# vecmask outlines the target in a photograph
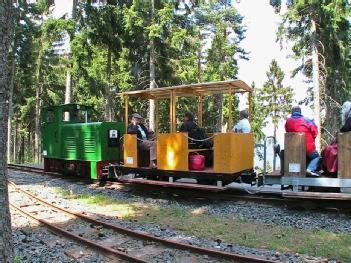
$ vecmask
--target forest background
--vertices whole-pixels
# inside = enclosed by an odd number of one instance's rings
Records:
[[[32,1],[19,0],[15,5],[15,26],[11,57],[9,135],[9,162],[27,162],[40,161],[40,107],[72,102],[88,104],[93,107],[92,120],[123,120],[124,109],[123,102],[115,93],[124,91],[200,82],[240,78],[255,87],[253,127],[259,141],[265,135],[281,134],[281,120],[286,117],[292,104],[301,103],[307,115],[316,116],[312,114],[317,100],[319,106],[318,115],[321,119],[322,144],[328,143],[335,134],[340,124],[339,112],[342,102],[348,99],[350,94],[350,4],[345,0],[273,1],[231,0],[205,1],[139,0],[83,1],[79,0],[63,1],[44,0]],[[204,97],[204,127],[209,131],[225,130],[228,121],[227,96]],[[130,101],[131,111],[139,111],[149,123],[149,101]],[[179,98],[178,120],[184,111],[196,111],[195,99]],[[161,120],[160,129],[166,132],[168,128],[168,101],[160,103]],[[237,96],[233,101],[236,110],[233,115],[234,124],[238,119],[238,110],[247,107]],[[57,15],[57,10],[65,1],[68,11]],[[267,31],[260,32],[259,22],[267,27]],[[251,7],[252,11],[247,18],[242,15]],[[320,100],[314,99],[317,93]]]

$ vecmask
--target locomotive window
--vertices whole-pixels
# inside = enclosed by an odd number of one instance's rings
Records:
[[[47,114],[46,121],[48,123],[53,123],[55,120],[55,115],[53,110],[49,110],[48,112],[47,110]]]
[[[62,117],[64,118],[62,118],[64,122],[69,122],[70,120],[70,112],[69,111],[65,111],[64,110],[63,115]]]
[[[76,117],[78,122],[85,122],[86,124],[88,116],[88,115],[87,111],[80,110],[76,111],[77,116],[76,114]]]

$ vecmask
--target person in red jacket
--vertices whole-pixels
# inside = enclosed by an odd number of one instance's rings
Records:
[[[319,164],[321,159],[320,155],[316,150],[315,141],[315,137],[316,139],[318,133],[318,129],[313,120],[306,118],[302,115],[300,107],[297,106],[292,108],[291,117],[287,119],[285,126],[286,132],[301,132],[305,133],[306,141],[306,152],[308,164],[306,174],[314,176],[320,176],[316,173],[318,170]]]

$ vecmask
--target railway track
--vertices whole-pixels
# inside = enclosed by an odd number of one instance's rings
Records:
[[[208,262],[208,260],[204,260],[202,256],[205,255],[213,259],[226,260],[230,262],[250,262],[273,263],[274,261],[256,257],[247,256],[225,252],[213,249],[204,248],[153,236],[147,233],[135,231],[102,221],[91,217],[83,213],[75,212],[52,204],[44,200],[21,188],[12,182],[9,182],[10,202],[10,206],[25,216],[40,223],[49,229],[59,234],[76,241],[93,249],[105,255],[113,256],[131,262],[151,262],[154,255],[146,256],[142,253],[148,250],[156,251],[156,255],[170,249],[176,250],[175,253],[180,255],[186,250],[201,262]],[[116,246],[105,246],[106,241],[100,237],[107,237],[116,241]],[[133,244],[133,248],[130,252],[127,247]],[[87,229],[92,229],[89,231],[83,231]]]
[[[8,169],[16,170],[20,171],[29,172],[40,173],[44,173],[44,169],[42,168],[37,167],[33,167],[21,165],[12,164],[8,164]]]
[[[292,208],[315,209],[323,209],[335,211],[336,210],[345,210],[350,211],[349,198],[345,200],[341,198],[336,197],[333,199],[326,199],[320,198],[324,194],[318,192],[310,194],[307,196],[284,195],[276,193],[261,193],[251,194],[229,189],[224,192],[214,192],[202,190],[196,191],[190,191],[186,189],[166,187],[167,190],[163,192],[159,191],[160,187],[159,185],[151,185],[137,184],[135,185],[136,192],[145,192],[144,188],[158,188],[157,194],[163,197],[169,195],[170,197],[177,195],[179,199],[183,197],[188,200],[191,196],[192,199],[204,199],[230,201],[235,200],[263,203],[284,206],[288,206]],[[76,180],[78,177],[70,176],[64,176],[60,173],[46,172],[41,168],[22,165],[8,164],[8,168],[14,170],[33,173],[37,173],[54,176],[58,176],[62,178]],[[118,188],[122,185],[130,185],[126,183],[106,180],[99,182],[99,185],[108,188]],[[92,180],[86,178],[78,178],[91,184]],[[301,194],[305,194],[302,191]],[[149,189],[147,192],[150,193]]]
[[[189,197],[189,195],[195,195],[192,197],[200,199],[207,198],[213,200],[213,199],[230,200],[241,200],[246,201],[282,204],[287,202],[287,200],[279,196],[275,195],[255,195],[245,194],[234,192],[226,191],[229,193],[219,192],[220,193],[202,190],[198,191],[189,191],[188,189],[174,188],[168,187],[166,188],[170,195],[178,194],[179,197],[184,196],[187,200]],[[22,165],[8,164],[8,168],[14,170],[25,172],[35,173],[39,173],[47,175],[58,176],[68,179],[77,179],[77,177],[69,176],[62,176],[62,174],[49,172],[44,172],[44,168],[40,168]],[[127,183],[113,181],[104,181],[100,182],[101,187],[102,186],[113,189],[122,185],[131,185]],[[136,184],[135,187],[141,191],[146,188],[152,188],[154,187],[159,189],[161,186],[149,184],[151,185]],[[80,178],[78,179],[91,182],[91,180],[86,178]],[[160,191],[156,191],[160,194]],[[295,205],[297,203],[294,201]]]

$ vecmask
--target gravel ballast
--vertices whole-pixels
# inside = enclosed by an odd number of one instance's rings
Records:
[[[91,195],[104,194],[120,201],[127,201],[132,203],[156,204],[164,208],[176,205],[186,210],[201,208],[214,215],[223,215],[243,218],[264,224],[270,224],[295,227],[308,230],[321,229],[332,232],[351,232],[350,216],[342,213],[333,213],[322,211],[313,211],[293,210],[283,207],[265,205],[252,202],[235,201],[214,201],[210,203],[206,201],[192,201],[158,198],[153,198],[146,194],[142,195],[134,192],[132,187],[121,191],[114,189],[106,189],[95,184],[90,184],[35,174],[13,171],[9,170],[9,178],[25,189],[37,192],[39,197],[71,210],[93,212],[91,206],[84,207],[74,199],[64,199],[55,190],[58,186],[75,194],[86,194]],[[36,227],[34,232],[32,225],[23,217],[13,212],[12,219],[15,248],[16,254],[21,258],[21,262],[78,262],[64,254],[73,243],[57,236],[58,242],[50,243],[51,247],[47,247],[47,244],[40,239],[40,235],[48,232],[44,229]],[[194,245],[213,248],[219,248],[225,251],[247,255],[253,255],[284,262],[320,262],[321,258],[310,257],[292,253],[282,253],[265,249],[252,248],[217,242],[213,240],[209,240],[186,235],[180,232],[153,224],[142,224],[133,220],[123,220],[116,218],[109,218],[108,222],[117,224],[128,228],[147,232],[159,237],[181,240]],[[90,255],[78,260],[80,262],[105,262],[97,253],[90,253]],[[154,262],[173,262],[175,257],[169,256]]]

